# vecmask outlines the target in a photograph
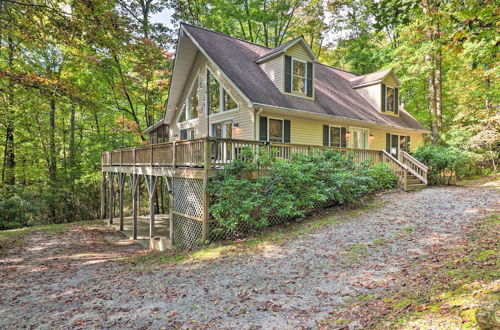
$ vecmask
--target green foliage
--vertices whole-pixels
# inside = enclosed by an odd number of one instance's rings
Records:
[[[473,169],[473,163],[469,154],[458,148],[440,145],[434,145],[428,144],[419,148],[413,155],[417,159],[429,167],[428,176],[429,184],[450,184],[453,178],[452,174],[458,178],[466,176],[471,174]]]
[[[295,154],[287,161],[263,155],[247,155],[246,161],[238,160],[226,169],[210,182],[209,191],[212,195],[210,210],[211,216],[218,222],[220,232],[238,232],[253,228],[261,228],[269,225],[269,217],[276,216],[290,218],[303,217],[314,208],[318,202],[328,202],[334,204],[341,204],[355,201],[364,195],[371,193],[377,190],[394,187],[396,180],[395,176],[391,173],[387,165],[381,164],[371,165],[367,163],[356,166],[350,156],[336,151],[323,151],[311,156]],[[256,158],[265,159],[266,173],[252,172],[257,167],[252,163]],[[258,178],[252,179],[250,173],[257,173],[262,174]]]

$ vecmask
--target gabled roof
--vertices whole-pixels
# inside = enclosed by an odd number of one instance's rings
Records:
[[[383,115],[356,91],[351,86],[350,80],[356,78],[355,74],[321,64],[315,62],[315,99],[304,98],[282,93],[255,61],[265,55],[270,53],[271,49],[246,41],[183,23],[181,28],[194,42],[200,49],[225,75],[231,84],[247,98],[250,103],[257,106],[267,106],[307,112],[363,121],[407,129],[426,130],[422,125],[403,109],[399,117]]]
[[[393,69],[391,68],[389,69],[388,69],[363,75],[350,79],[351,86],[354,88],[363,86],[376,83],[382,82],[389,74],[393,74]],[[393,77],[397,80],[395,76]]]
[[[302,43],[302,44],[304,48],[309,54],[314,61],[318,61],[315,55],[307,44],[302,36],[291,40],[279,46],[272,49],[255,60],[256,63],[260,63],[279,55],[280,55],[286,52],[289,48],[298,43]]]

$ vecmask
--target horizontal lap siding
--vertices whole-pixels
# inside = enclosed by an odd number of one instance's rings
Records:
[[[298,42],[287,50],[284,54],[291,56],[291,57],[307,61],[311,61],[312,59],[308,52],[306,51],[300,42]]]
[[[374,141],[370,143],[370,149],[381,150],[386,149],[386,133],[389,133],[401,135],[409,135],[411,139],[411,150],[414,151],[419,146],[423,144],[423,135],[420,133],[403,131],[401,130],[394,130],[383,128],[369,128],[359,124],[353,125],[346,125],[333,121],[325,121],[288,116],[286,116],[263,112],[260,116],[272,117],[276,118],[287,119],[291,121],[291,143],[297,144],[318,145],[323,145],[323,125],[328,125],[344,127],[348,129],[352,126],[354,127],[365,128],[369,129],[370,133],[374,135]]]
[[[366,87],[354,89],[364,98],[376,109],[380,112],[381,106],[381,87],[380,83],[375,85],[368,86]]]
[[[198,119],[191,122],[178,124],[177,119],[183,103],[179,104],[171,123],[171,136],[176,135],[180,136],[179,130],[182,129],[194,127],[195,131],[195,138],[198,138],[207,136],[207,121],[205,113],[206,109],[206,68],[209,67],[216,78],[234,99],[239,106],[239,110],[222,113],[210,117],[210,124],[225,120],[232,120],[239,123],[239,127],[233,128],[233,138],[242,139],[253,139],[253,110],[249,108],[246,101],[239,93],[223,76],[219,70],[208,61],[203,54],[198,53],[196,57],[187,82],[184,87],[183,96],[182,100],[184,100],[195,77],[196,72],[199,68],[199,83],[201,83],[200,99],[199,101],[204,113],[200,115]]]
[[[262,69],[267,75],[270,79],[278,88],[282,93],[283,91],[284,69],[284,56],[278,56],[271,59],[261,64],[260,65]]]

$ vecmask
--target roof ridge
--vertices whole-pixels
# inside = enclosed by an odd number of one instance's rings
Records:
[[[329,68],[341,71],[348,73],[353,74],[357,76],[356,78],[362,76],[361,74],[360,76],[360,74],[345,70],[346,69],[336,68],[338,67],[333,67],[333,66],[318,62],[316,63],[319,64]]]
[[[191,27],[207,31],[207,32],[211,32],[226,37],[237,40],[254,45],[270,50],[275,49],[255,43],[241,38],[228,35],[221,32],[216,31],[201,27],[184,22],[179,23],[182,25],[186,25]]]

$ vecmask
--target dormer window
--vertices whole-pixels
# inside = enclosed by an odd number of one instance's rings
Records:
[[[386,87],[386,111],[394,112],[395,108],[395,89],[391,87]]]
[[[298,96],[302,96],[313,97],[313,63],[311,62],[301,60],[285,55],[285,80],[284,89],[285,93],[293,94]]]
[[[306,62],[295,59],[292,59],[292,91],[295,92],[305,94],[306,80]]]
[[[399,95],[398,88],[388,86],[384,84],[381,84],[382,90],[382,97],[381,108],[382,112],[391,113],[398,115],[399,113]]]

